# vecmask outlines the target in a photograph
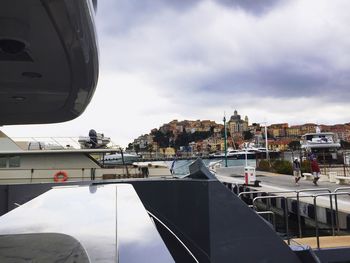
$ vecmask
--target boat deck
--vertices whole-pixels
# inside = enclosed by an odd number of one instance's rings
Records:
[[[320,248],[333,248],[346,247],[350,247],[350,236],[321,236],[320,239]],[[317,241],[315,237],[308,237],[306,238],[296,238],[291,240],[291,245],[292,245],[296,246],[301,245],[305,246],[306,245],[312,248],[317,248]]]

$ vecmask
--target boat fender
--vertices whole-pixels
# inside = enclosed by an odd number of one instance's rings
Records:
[[[55,173],[54,177],[54,181],[57,182],[63,182],[67,181],[68,177],[68,175],[66,171],[57,171],[59,172]]]

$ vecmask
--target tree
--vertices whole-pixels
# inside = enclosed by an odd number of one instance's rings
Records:
[[[301,141],[291,141],[288,145],[289,148],[294,151],[299,150],[301,145],[300,142]]]
[[[350,142],[349,142],[342,140],[340,142],[342,150],[343,149],[350,149]]]
[[[161,132],[161,131],[158,130],[153,133],[154,138],[153,139],[159,146],[160,147],[162,148],[170,146],[169,145],[169,137],[168,135]]]
[[[134,144],[134,150],[136,153],[137,155],[140,151],[140,145],[138,144]]]
[[[153,146],[153,144],[148,144],[147,147],[147,149],[150,154],[150,158],[152,158]]]
[[[244,140],[251,140],[254,136],[254,134],[250,131],[245,131],[244,130],[243,135]]]
[[[132,150],[133,148],[133,143],[129,143],[126,149],[127,150]]]
[[[180,146],[187,146],[190,141],[190,139],[187,133],[186,132],[185,130],[184,132],[180,133],[177,137],[175,141],[175,146],[178,150]]]

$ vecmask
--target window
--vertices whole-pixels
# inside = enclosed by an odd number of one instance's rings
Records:
[[[20,157],[18,156],[11,156],[13,157],[9,157],[9,165],[10,169],[12,166],[12,168],[15,167],[20,167]]]
[[[0,168],[6,168],[7,166],[7,157],[0,157]]]

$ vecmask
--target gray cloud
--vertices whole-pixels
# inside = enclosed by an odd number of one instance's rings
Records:
[[[165,10],[171,10],[175,12],[182,13],[186,12],[191,9],[206,1],[203,0],[182,0],[178,1],[160,0],[145,0],[141,1],[137,0],[104,0],[99,2],[99,14],[103,15],[103,27],[101,27],[105,32],[117,34],[124,32],[148,22]],[[254,15],[262,15],[272,10],[277,6],[290,0],[262,0],[264,1],[256,0],[211,0],[212,2],[225,7],[226,8],[230,8],[239,9]]]
[[[326,123],[330,124],[350,122],[350,67],[349,0],[195,0],[100,0],[98,4],[98,11],[96,19],[100,53],[100,72],[97,90],[89,106],[82,116],[73,121],[55,125],[44,125],[39,132],[39,126],[7,128],[19,136],[55,136],[63,134],[80,136],[86,133],[92,128],[109,136],[116,142],[125,146],[140,134],[148,133],[151,129],[173,119],[210,119],[221,122],[224,111],[229,116],[236,107],[241,115],[248,115],[252,122],[266,121],[270,123],[283,122],[298,124],[303,122]]]
[[[270,11],[278,5],[288,1],[289,0],[262,0],[264,1],[256,0],[217,0],[217,2],[224,5],[228,7],[238,8],[251,13],[255,15],[261,15],[265,13]]]
[[[306,109],[308,105],[316,105],[320,102],[341,105],[350,98],[350,61],[348,33],[347,26],[350,20],[346,13],[350,3],[338,0],[332,4],[324,0],[307,2],[302,0],[234,1],[223,0],[211,1],[156,1],[148,0],[137,4],[133,1],[115,1],[104,5],[105,12],[100,9],[98,14],[104,14],[98,21],[102,40],[101,51],[102,68],[111,71],[124,72],[136,76],[142,76],[144,83],[153,87],[158,95],[170,101],[169,112],[183,109],[184,114],[195,108],[199,110],[203,105],[217,109],[218,102],[227,107],[234,105],[255,107],[257,100],[267,100],[273,98],[279,101],[285,100],[292,104],[283,106],[291,111],[296,107]],[[309,102],[299,106],[293,105],[293,100],[298,101],[303,98]],[[274,111],[274,103],[265,104],[266,110]]]

